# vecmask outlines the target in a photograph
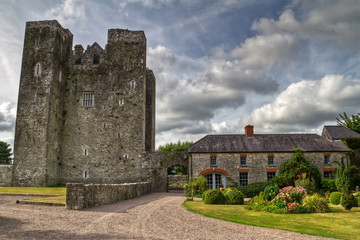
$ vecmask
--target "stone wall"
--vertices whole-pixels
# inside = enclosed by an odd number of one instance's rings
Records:
[[[240,153],[216,153],[217,162],[216,166],[210,166],[210,154],[191,154],[191,168],[190,176],[195,177],[202,173],[204,176],[206,173],[217,172],[227,175],[227,186],[232,185],[237,185],[239,182],[239,172],[248,172],[248,183],[267,181],[267,172],[272,171],[279,175],[281,165],[286,161],[292,159],[294,153],[274,153],[274,165],[268,165],[268,155],[273,153],[250,153],[246,154],[247,158],[247,162],[245,166],[240,166]],[[324,164],[324,152],[305,152],[304,154],[306,159],[312,164],[319,168],[320,172],[323,176],[324,171],[328,170],[334,171],[343,157],[346,162],[348,157],[346,153],[338,153],[340,152],[329,153],[331,162],[328,166]]]
[[[0,165],[0,186],[9,186],[11,185],[12,177],[12,171],[13,165]]]
[[[169,190],[181,190],[185,184],[187,184],[188,179],[188,175],[168,175],[168,180]]]
[[[152,188],[154,192],[164,192],[168,191],[168,168],[175,166],[181,166],[189,169],[188,152],[173,152],[169,153],[159,152],[149,152],[144,155],[144,160],[142,164],[142,168],[143,168],[145,173],[147,169],[148,177],[152,183]]]
[[[137,183],[113,184],[93,184],[71,183],[67,183],[66,204],[66,208],[73,210],[78,210],[91,207],[107,204],[118,202],[124,200],[132,199],[146,194],[151,192],[151,182],[139,182]]]

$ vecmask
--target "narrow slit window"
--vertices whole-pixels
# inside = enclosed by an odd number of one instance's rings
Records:
[[[131,89],[134,90],[135,90],[136,84],[136,83],[133,79],[130,83],[131,85]]]
[[[88,149],[84,148],[86,149],[83,149],[83,154],[84,156],[88,156],[89,152],[88,154]]]
[[[41,75],[41,64],[39,63],[38,62],[35,66],[35,70],[34,75],[37,77]]]
[[[35,92],[33,99],[34,104],[35,103],[37,98],[37,94]]]
[[[129,157],[128,153],[127,155],[126,153],[124,156],[124,159],[128,159]]]
[[[34,44],[36,49],[40,47],[40,37],[39,37],[35,39],[35,44]]]
[[[121,133],[118,133],[117,135],[118,139],[121,139]]]
[[[119,100],[119,105],[122,106],[124,105],[124,99],[123,98]]]
[[[59,81],[61,84],[62,80],[62,71],[59,71]]]
[[[83,173],[83,178],[86,179],[90,176],[89,175],[88,170],[85,170]]]

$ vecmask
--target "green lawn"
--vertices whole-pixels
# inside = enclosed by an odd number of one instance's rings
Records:
[[[66,189],[65,185],[60,187],[0,187],[0,193],[19,194],[24,194],[45,195],[60,195],[58,196],[53,196],[37,198],[29,199],[26,201],[39,201],[44,202],[61,203],[65,203],[66,201]]]
[[[340,206],[330,204],[330,208],[328,213],[298,214],[277,214],[265,212],[259,212],[244,209],[246,205],[209,205],[205,204],[201,201],[185,201],[183,205],[190,211],[210,217],[247,225],[259,226],[284,230],[307,234],[326,237],[330,237],[344,239],[360,239],[360,207],[354,208],[349,212],[346,211]]]

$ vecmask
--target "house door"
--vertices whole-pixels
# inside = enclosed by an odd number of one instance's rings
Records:
[[[226,177],[224,174],[218,173],[210,173],[205,175],[204,174],[204,178],[208,179],[207,180],[207,189],[213,189],[226,188]]]

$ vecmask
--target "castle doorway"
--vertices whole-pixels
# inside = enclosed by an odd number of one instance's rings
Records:
[[[173,165],[175,166],[172,166],[167,169],[168,173],[167,180],[168,184],[167,185],[168,187],[168,191],[183,191],[183,186],[187,183],[188,175],[188,170],[186,167],[178,165]]]

